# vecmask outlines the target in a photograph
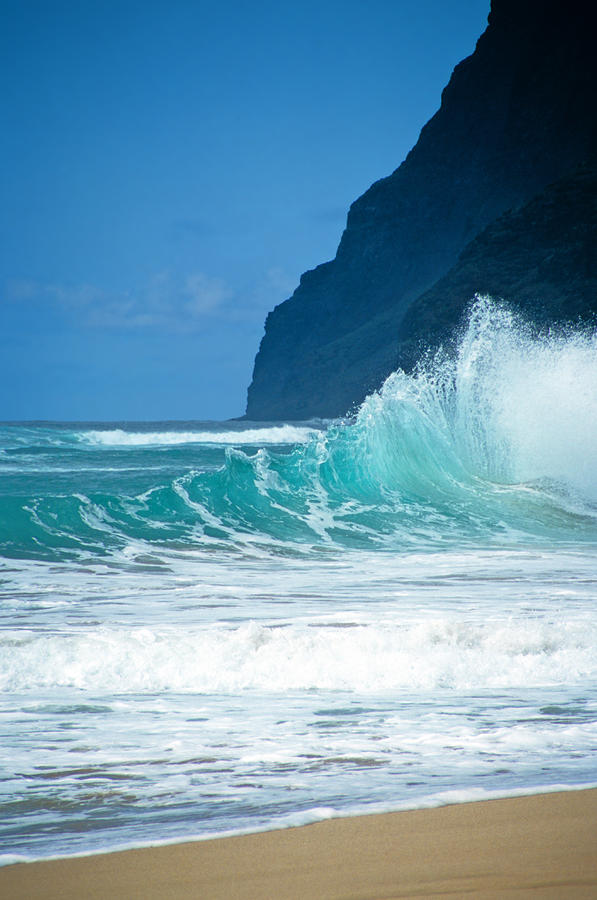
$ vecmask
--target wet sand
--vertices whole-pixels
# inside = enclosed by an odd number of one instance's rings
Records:
[[[597,790],[583,790],[462,804],[438,808],[332,820],[301,827],[263,833],[53,861],[13,865],[0,869],[0,897],[7,900],[193,900],[363,900],[399,898],[554,898],[597,898]]]

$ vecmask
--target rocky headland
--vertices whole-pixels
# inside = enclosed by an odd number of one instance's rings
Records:
[[[458,65],[442,95],[440,109],[424,128],[416,145],[394,174],[377,182],[351,206],[336,258],[304,274],[293,296],[269,313],[248,393],[247,418],[261,420],[344,416],[397,367],[409,368],[424,349],[449,340],[475,292],[505,298],[539,323],[583,320],[597,312],[597,55],[594,50],[597,13],[589,0],[492,0],[487,28],[472,55]]]

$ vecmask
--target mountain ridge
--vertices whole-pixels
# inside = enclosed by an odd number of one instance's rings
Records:
[[[593,49],[595,14],[589,2],[565,3],[559,0],[492,0],[487,29],[478,40],[474,53],[458,64],[442,94],[440,109],[423,128],[417,143],[394,173],[375,182],[351,207],[335,258],[304,274],[295,293],[269,313],[248,393],[247,418],[259,420],[341,416],[378,386],[393,369],[406,363],[414,345],[412,321],[403,335],[404,321],[415,303],[452,269],[466,246],[509,209],[519,208],[549,185],[597,155],[597,119],[594,98],[597,70]]]

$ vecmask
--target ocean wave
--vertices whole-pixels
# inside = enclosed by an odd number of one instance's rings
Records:
[[[182,444],[221,444],[237,446],[248,445],[269,445],[298,444],[308,442],[316,432],[314,428],[289,425],[274,426],[222,431],[178,431],[138,432],[119,429],[82,431],[78,435],[82,441],[92,444],[113,447],[148,446],[174,446]]]
[[[440,352],[422,361],[412,375],[399,371],[390,376],[380,390],[367,398],[351,422],[330,424],[327,430],[285,424],[235,430],[162,431],[84,430],[77,433],[80,446],[105,448],[138,447],[135,463],[149,487],[140,492],[133,474],[121,470],[90,486],[82,469],[80,483],[76,483],[77,454],[85,450],[68,448],[76,486],[57,492],[49,471],[41,495],[21,493],[8,497],[0,512],[0,544],[7,555],[42,556],[120,552],[131,540],[178,547],[247,549],[259,545],[261,553],[323,547],[401,549],[521,540],[597,541],[597,337],[594,332],[574,330],[538,335],[507,307],[484,298],[476,301],[455,355]],[[152,445],[160,448],[160,464],[170,458],[172,469],[152,474],[148,460]],[[190,450],[182,464],[175,445],[194,443],[219,444],[215,449]],[[48,467],[60,465],[61,457],[49,455]],[[220,454],[216,458],[201,463],[201,454]],[[103,457],[94,451],[94,464]]]

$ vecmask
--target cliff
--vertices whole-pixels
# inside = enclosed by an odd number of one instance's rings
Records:
[[[505,213],[478,235],[463,251],[454,267],[411,305],[402,322],[400,352],[402,366],[410,369],[426,348],[448,343],[458,332],[458,327],[465,319],[468,306],[475,293],[505,299],[539,327],[573,325],[583,322],[597,322],[597,166],[585,165],[551,185],[519,209]]]
[[[335,259],[304,274],[293,296],[269,313],[248,394],[247,417],[253,419],[299,419],[343,415],[399,365],[412,362],[412,351],[424,338],[426,316],[442,324],[430,338],[451,327],[460,301],[452,305],[450,314],[420,312],[431,303],[439,308],[444,301],[439,293],[425,293],[454,266],[464,248],[503,213],[523,205],[548,185],[597,156],[595,14],[593,3],[582,0],[493,0],[487,29],[479,39],[474,54],[458,65],[442,95],[440,109],[423,129],[415,147],[394,174],[377,182],[352,205]],[[507,297],[509,280],[495,274],[493,292]],[[528,287],[536,302],[541,293]],[[474,290],[490,290],[476,281]]]

